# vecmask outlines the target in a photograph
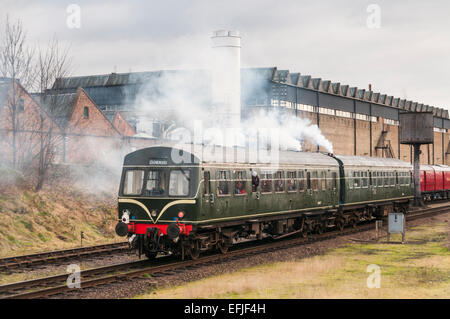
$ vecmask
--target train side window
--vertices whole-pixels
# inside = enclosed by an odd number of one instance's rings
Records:
[[[235,171],[234,174],[234,180],[235,178],[234,187],[234,194],[237,195],[245,195],[246,193],[246,171]]]
[[[378,181],[377,183],[378,187],[383,187],[384,183],[383,174],[383,172],[377,172],[377,177]]]
[[[353,172],[353,181],[354,185],[353,183],[355,189],[358,188],[360,188],[361,184],[360,183],[360,172]]]
[[[332,189],[335,190],[337,189],[337,172],[332,172]]]
[[[312,187],[314,191],[317,191],[319,186],[318,179],[318,173],[317,171],[313,171],[312,174]]]
[[[230,195],[229,184],[230,176],[230,172],[228,171],[219,171],[216,173],[216,177],[218,184],[217,191],[217,195]]]
[[[305,189],[305,178],[304,171],[300,171],[298,172],[299,184],[299,189],[302,193]]]
[[[395,173],[393,172],[391,172],[389,173],[390,177],[390,186],[395,186],[396,184]]]
[[[310,190],[311,188],[311,173],[309,172],[307,172],[307,181],[306,179],[307,183],[307,189]]]
[[[324,171],[320,172],[321,190],[326,190],[327,188],[327,180],[326,173],[327,172]]]
[[[210,173],[209,171],[205,171],[204,174],[204,193],[205,195],[209,195],[211,191],[210,182]]]
[[[287,191],[290,192],[296,192],[297,190],[297,172],[293,171],[288,171],[287,174]]]
[[[274,184],[275,192],[284,192],[284,172],[282,171],[278,171],[275,173],[275,177]]]
[[[349,189],[353,189],[353,180],[352,175],[353,177],[353,172],[348,172],[348,185]]]
[[[363,171],[362,173],[361,171],[361,187],[363,188],[367,188],[368,186],[368,180],[367,175],[368,177],[368,173],[367,171]]]
[[[384,186],[384,187],[388,187],[389,185],[389,181],[388,172],[383,172]]]
[[[272,193],[272,173],[268,172],[261,172],[261,193]]]

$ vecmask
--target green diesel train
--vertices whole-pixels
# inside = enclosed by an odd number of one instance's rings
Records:
[[[268,237],[276,239],[292,235],[307,236],[308,232],[320,233],[332,228],[339,229],[383,216],[392,211],[406,212],[413,195],[412,168],[410,164],[394,159],[363,157],[289,151],[278,151],[276,163],[253,161],[251,154],[245,148],[204,147],[197,145],[186,145],[181,147],[157,146],[141,149],[125,156],[119,193],[118,206],[119,222],[116,227],[116,233],[120,236],[127,236],[131,246],[149,258],[155,257],[157,253],[176,254],[196,259],[203,250],[218,249],[224,254],[232,244],[244,240]]]

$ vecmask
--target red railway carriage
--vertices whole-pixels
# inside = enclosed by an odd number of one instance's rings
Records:
[[[440,199],[445,199],[450,198],[450,167],[443,165],[421,165],[420,170],[420,185],[423,198],[426,201],[430,201]]]

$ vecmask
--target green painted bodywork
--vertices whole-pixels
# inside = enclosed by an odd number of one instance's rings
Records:
[[[334,209],[344,209],[355,205],[399,199],[409,199],[413,193],[413,184],[376,187],[367,180],[367,187],[350,187],[354,182],[352,175],[353,171],[366,172],[368,176],[374,171],[384,171],[379,167],[375,168],[358,166],[345,168],[340,161],[334,158],[331,166],[321,166],[314,163],[298,165],[280,165],[276,171],[283,171],[286,177],[287,172],[296,171],[298,177],[300,171],[304,171],[305,181],[305,189],[308,183],[305,177],[310,173],[312,177],[314,172],[318,172],[318,176],[324,171],[326,179],[326,188],[314,190],[312,179],[310,183],[311,188],[302,190],[298,186],[296,192],[273,192],[274,182],[272,182],[272,193],[261,193],[261,183],[256,192],[252,192],[251,181],[251,172],[256,171],[260,177],[264,165],[242,163],[238,164],[198,163],[190,163],[190,165],[149,165],[147,157],[140,165],[138,160],[124,165],[121,184],[123,185],[125,172],[134,169],[141,169],[148,170],[153,169],[174,170],[180,167],[191,172],[191,177],[188,196],[171,197],[157,196],[148,197],[142,196],[124,196],[122,185],[119,190],[119,219],[124,209],[131,211],[131,221],[138,223],[167,223],[176,221],[178,212],[182,209],[185,213],[183,223],[204,225],[210,223],[217,223],[299,212],[310,212]],[[217,190],[220,182],[215,179],[218,170],[230,172],[231,177],[228,184],[231,195],[219,195]],[[245,171],[247,176],[244,196],[234,194],[234,182],[233,178],[235,170]],[[204,172],[210,172],[210,193],[205,191]],[[410,168],[402,168],[394,169],[386,167],[385,169],[395,173],[399,171],[409,174]],[[175,201],[180,202],[168,208],[160,215],[165,206]],[[149,215],[153,210],[157,210],[157,217],[152,219]],[[153,152],[147,154],[157,154],[162,148],[153,148]],[[148,212],[136,203],[129,200],[140,202],[147,208]],[[333,171],[337,179],[334,188],[332,176]]]

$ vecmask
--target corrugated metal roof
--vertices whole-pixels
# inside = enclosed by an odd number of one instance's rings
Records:
[[[76,93],[65,93],[61,94],[52,94],[44,96],[40,94],[32,94],[33,97],[50,116],[55,120],[57,124],[63,128],[66,127],[71,117],[74,105]]]

